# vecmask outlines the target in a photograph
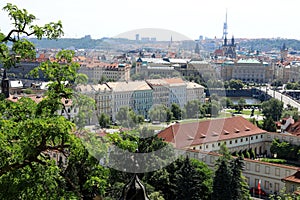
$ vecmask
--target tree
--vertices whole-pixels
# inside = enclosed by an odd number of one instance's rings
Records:
[[[200,114],[200,108],[201,102],[198,100],[191,100],[193,101],[188,101],[186,105],[185,104],[186,116],[188,118],[198,118]]]
[[[215,171],[215,175],[213,183],[213,188],[212,199],[217,200],[224,200],[231,199],[231,185],[230,187],[231,179],[230,168],[228,162],[225,160],[220,160],[217,166],[217,170]]]
[[[240,113],[243,109],[246,103],[246,100],[244,98],[240,98],[238,101],[238,110]]]
[[[276,125],[272,117],[267,117],[269,118],[264,118],[263,123],[263,129],[270,132],[276,132]]]
[[[244,167],[244,163],[242,158],[240,157],[238,157],[232,161],[231,164],[232,175],[231,184],[232,189],[231,194],[231,199],[234,200],[249,200],[250,198],[249,190],[245,178],[242,174],[243,169]],[[247,153],[249,154],[248,150]]]
[[[173,103],[171,106],[171,111],[174,119],[176,120],[180,120],[182,117],[182,111],[178,104]]]
[[[132,128],[136,127],[138,125],[136,124],[142,123],[140,122],[144,120],[142,119],[136,115],[134,111],[127,106],[125,106],[120,108],[116,116],[116,120],[120,122],[120,123],[123,127]]]
[[[223,108],[229,108],[233,106],[233,103],[231,99],[227,97],[222,97],[220,100],[220,104],[221,104]]]
[[[10,102],[3,98],[1,99],[0,108],[0,122],[1,126],[0,135],[1,146],[0,163],[0,199],[90,199],[98,195],[103,195],[107,184],[107,171],[98,165],[97,159],[87,153],[86,146],[83,145],[81,140],[75,136],[74,131],[77,127],[70,120],[62,116],[58,115],[57,111],[65,108],[62,99],[72,99],[73,95],[73,87],[80,75],[77,72],[79,65],[72,62],[73,51],[60,51],[54,60],[43,63],[31,73],[36,75],[40,71],[52,83],[48,85],[48,90],[45,94],[45,98],[38,104],[30,99],[23,97],[16,102]],[[3,33],[0,33],[0,61],[6,69],[14,66],[23,59],[29,59],[37,57],[34,45],[22,36],[34,36],[40,39],[44,37],[51,39],[55,39],[63,35],[61,22],[55,23],[52,22],[43,26],[37,26],[32,23],[37,19],[25,9],[18,9],[17,6],[8,3],[3,10],[7,12],[12,21],[13,28],[6,37]],[[57,164],[49,155],[52,152],[61,156]],[[100,148],[97,155],[101,154]],[[62,159],[65,158],[66,162]]]
[[[172,113],[171,110],[164,105],[156,105],[150,109],[149,112],[149,116],[152,121],[169,122],[170,122],[173,116],[172,117]]]
[[[207,195],[206,195],[202,195],[208,191],[202,191],[203,188],[200,189],[200,185],[202,185],[202,181],[203,181],[196,170],[196,168],[191,164],[190,160],[187,156],[183,161],[179,169],[176,173],[176,187],[177,185],[176,192],[176,200],[180,200],[184,199],[189,200],[193,200],[204,199],[203,196],[207,197]]]
[[[99,117],[99,125],[103,128],[108,128],[110,123],[110,116],[104,113],[101,113]]]
[[[31,14],[25,9],[20,9],[16,6],[10,3],[6,3],[8,4],[2,9],[8,13],[8,15],[12,21],[13,29],[6,35],[0,32],[0,60],[5,68],[13,67],[23,59],[30,59],[35,58],[35,53],[36,55],[34,44],[21,36],[34,36],[38,39],[42,39],[42,37],[46,37],[50,39],[55,39],[63,35],[62,26],[61,20],[56,23],[52,22],[43,26],[34,25],[34,21],[37,20],[35,16]],[[12,43],[11,50],[7,45],[8,41]]]
[[[263,102],[261,108],[262,108],[262,112],[266,118],[270,117],[274,120],[272,121],[276,121],[280,120],[282,114],[283,108],[283,102],[274,98],[271,98],[270,100]]]
[[[166,200],[172,199],[176,200],[187,199],[201,199],[206,200],[210,199],[210,197],[212,190],[212,170],[208,168],[206,164],[198,160],[191,158],[185,157],[181,157],[166,167],[152,173],[148,174],[147,178],[148,182],[161,192]]]
[[[243,82],[240,80],[235,80],[233,79],[229,81],[229,87],[233,89],[239,90],[243,88],[244,86]]]
[[[239,157],[235,159],[232,158],[224,142],[220,147],[220,152],[221,156],[217,159],[216,164],[217,167],[213,181],[213,188],[212,199],[221,200],[228,200],[226,199],[238,200],[242,199],[245,200],[249,200],[250,198],[248,187],[244,177],[242,175],[242,171],[244,164],[243,159]]]

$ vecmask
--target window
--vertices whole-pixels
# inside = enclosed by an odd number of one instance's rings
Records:
[[[240,139],[241,142],[243,142],[243,139]]]
[[[256,139],[258,139],[258,136],[256,136]]]
[[[250,183],[250,178],[246,176],[245,177],[246,181],[249,186]]]
[[[255,186],[257,187],[259,180],[260,179],[255,179]]]
[[[256,172],[260,172],[260,165],[258,164],[255,165],[255,170]]]
[[[232,144],[232,141],[230,141],[230,144]]]
[[[250,163],[246,163],[246,170],[250,170]]]
[[[271,167],[267,166],[265,168],[265,173],[268,174],[270,173],[270,168]]]
[[[275,183],[275,190],[274,188],[275,192],[279,192],[279,183]]]
[[[235,140],[235,143],[237,143],[237,140]]]
[[[264,189],[269,190],[270,183],[268,182],[270,181],[265,181],[264,188]]]
[[[278,168],[275,169],[275,174],[276,176],[280,176],[280,169]]]
[[[214,163],[214,157],[212,155],[210,158],[210,163]]]

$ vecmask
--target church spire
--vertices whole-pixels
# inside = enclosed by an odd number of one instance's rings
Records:
[[[223,25],[223,34],[222,39],[225,39],[227,37],[228,31],[227,16],[227,8],[226,11],[225,21]]]
[[[149,200],[149,198],[147,195],[146,190],[144,186],[141,182],[137,175],[138,174],[134,174],[131,180],[124,186],[121,198],[118,200]]]

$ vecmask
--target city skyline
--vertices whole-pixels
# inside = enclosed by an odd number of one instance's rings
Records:
[[[80,38],[90,34],[94,40],[104,37],[114,37],[123,33],[139,29],[161,29],[173,31],[193,40],[198,39],[200,35],[210,38],[222,38],[223,30],[223,24],[225,21],[226,10],[227,10],[228,26],[228,37],[245,38],[277,38],[300,39],[300,28],[296,23],[299,2],[295,0],[289,0],[285,1],[277,0],[273,1],[269,0],[262,1],[254,0],[248,3],[231,0],[224,1],[222,0],[202,1],[188,0],[183,3],[172,2],[168,0],[164,1],[154,0],[150,2],[142,2],[135,0],[126,1],[114,0],[104,2],[93,0],[75,2],[68,0],[60,1],[54,0],[50,3],[34,0],[30,1],[12,0],[5,0],[0,2],[1,12],[0,11],[1,30],[5,35],[10,29],[8,16],[2,9],[8,2],[16,5],[20,8],[25,9],[39,19],[35,22],[41,25],[53,21],[61,20],[63,24],[63,29],[65,33],[64,38]],[[171,36],[165,36],[169,39]],[[155,36],[159,40],[159,36]]]

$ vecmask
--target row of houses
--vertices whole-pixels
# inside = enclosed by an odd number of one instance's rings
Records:
[[[115,120],[116,115],[122,107],[128,106],[137,114],[143,115],[147,120],[148,116],[148,111],[154,106],[160,104],[170,107],[174,103],[178,104],[182,109],[186,103],[192,100],[197,100],[204,102],[205,98],[204,87],[194,82],[187,82],[180,78],[169,78],[167,79],[149,79],[144,81],[108,82],[103,84],[85,85],[78,85],[76,89],[79,92],[91,97],[91,98],[95,99],[97,106],[97,112],[101,113],[105,113],[111,116],[112,120]]]
[[[241,116],[237,116],[235,117],[225,118],[189,123],[177,123],[170,126],[158,133],[158,137],[162,138],[163,140],[172,144],[176,150],[182,154],[187,154],[189,157],[198,159],[204,162],[213,169],[215,169],[215,162],[220,155],[218,153],[223,142],[228,148],[231,153],[240,153],[246,151],[254,151],[256,155],[262,155],[258,157],[273,157],[270,148],[273,140],[276,139],[298,145],[300,144],[300,137],[289,133],[270,133],[259,128]],[[299,167],[264,162],[259,159],[245,159],[245,166],[243,173],[250,187],[257,187],[259,180],[261,181],[261,188],[268,193],[279,193],[280,190],[285,187],[288,193],[294,193],[300,185]]]

